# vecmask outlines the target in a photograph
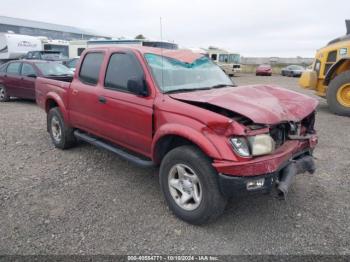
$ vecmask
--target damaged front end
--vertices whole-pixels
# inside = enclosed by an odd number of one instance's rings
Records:
[[[219,171],[219,182],[221,190],[223,194],[230,197],[245,193],[265,192],[266,193],[277,189],[277,195],[282,199],[286,199],[289,189],[296,175],[307,172],[311,174],[315,172],[315,164],[312,155],[313,150],[317,142],[316,130],[314,130],[315,116],[315,112],[312,113],[300,121],[296,122],[293,121],[281,123],[274,125],[266,125],[250,123],[245,127],[246,139],[250,154],[246,155],[246,159],[238,162],[226,161],[214,161],[214,167]],[[261,154],[254,152],[254,146],[251,141],[262,136],[266,136],[265,142],[262,142],[257,146],[261,148],[267,141],[271,141],[272,150],[266,150],[266,154]],[[237,154],[241,155],[234,147]],[[242,125],[244,123],[239,121]]]
[[[313,150],[317,143],[317,136],[314,128],[315,120],[315,111],[314,111],[299,121],[286,121],[276,124],[267,124],[255,123],[249,118],[216,106],[200,104],[200,107],[228,117],[231,121],[225,126],[219,125],[216,123],[208,123],[209,127],[227,138],[232,147],[233,151],[238,157],[238,161],[218,160],[214,160],[213,166],[218,170],[220,187],[223,194],[230,197],[244,193],[269,192],[276,190],[278,196],[282,199],[286,199],[289,189],[296,175],[307,172],[311,174],[315,172],[315,164],[312,155]]]
[[[229,197],[245,192],[269,192],[277,187],[279,197],[285,198],[296,174],[307,172],[311,173],[315,172],[315,167],[312,154],[318,140],[317,135],[314,129],[317,100],[277,88],[267,87],[252,87],[245,87],[228,90],[223,90],[217,93],[213,91],[204,91],[196,96],[190,93],[171,95],[172,98],[216,114],[216,118],[212,115],[206,119],[206,126],[209,130],[204,130],[206,136],[220,152],[221,158],[213,159],[213,166],[219,174],[219,183],[222,193]]]

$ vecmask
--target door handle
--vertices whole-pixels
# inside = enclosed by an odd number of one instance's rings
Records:
[[[98,99],[100,103],[105,104],[106,104],[107,100],[105,97],[101,96],[98,98]]]
[[[78,94],[78,90],[74,89],[73,88],[72,93],[73,95],[77,95]]]

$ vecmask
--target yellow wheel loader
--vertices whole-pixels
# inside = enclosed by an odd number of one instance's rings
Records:
[[[300,86],[307,89],[315,90],[316,94],[327,99],[327,102],[331,111],[336,114],[346,116],[350,116],[350,20],[346,20],[347,33],[346,35],[335,39],[328,43],[328,45],[318,50],[316,54],[315,60],[312,66],[312,70],[305,71],[302,75],[299,81]]]

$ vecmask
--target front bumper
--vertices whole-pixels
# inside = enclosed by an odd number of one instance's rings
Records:
[[[213,165],[216,169],[219,175],[219,184],[223,194],[229,196],[240,194],[246,192],[270,192],[273,186],[279,179],[281,175],[281,171],[293,161],[300,158],[308,155],[312,155],[312,152],[317,143],[317,136],[313,135],[309,140],[291,140],[287,141],[272,154],[247,160],[243,162],[223,161],[218,160],[214,161]],[[247,190],[247,182],[261,180],[264,179],[264,184],[258,190]]]
[[[257,193],[270,193],[278,184],[282,185],[281,180],[284,180],[284,174],[288,167],[304,159],[308,158],[312,159],[310,151],[304,151],[285,162],[281,165],[277,171],[270,173],[258,176],[246,177],[240,177],[230,176],[219,173],[218,177],[219,185],[220,190],[222,194],[228,197],[237,196],[248,194]],[[294,175],[308,171],[308,172],[312,173],[315,171],[309,169],[305,166],[301,166],[301,167]],[[259,181],[262,181],[259,187],[253,188],[249,188],[248,185],[252,183],[255,184]],[[288,191],[291,181],[290,180],[285,190]],[[285,196],[288,192],[284,192]]]
[[[237,161],[237,162],[225,160],[214,160],[213,165],[217,172],[223,174],[233,176],[243,176],[245,177],[256,176],[273,173],[279,170],[282,165],[289,160],[303,152],[308,151],[312,151],[316,145],[318,140],[316,135],[313,135],[310,139],[306,140],[288,140],[281,146],[272,154],[254,158],[243,161]]]

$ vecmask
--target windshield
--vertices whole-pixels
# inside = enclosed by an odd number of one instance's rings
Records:
[[[206,89],[218,86],[231,86],[234,84],[229,77],[216,65],[208,58],[204,56],[189,64],[182,61],[153,54],[145,54],[145,57],[151,69],[153,76],[162,92],[168,92]]]
[[[42,53],[41,56],[43,60],[58,60],[63,58],[62,54],[60,53]]]
[[[79,60],[80,59],[73,59],[67,62],[67,67],[71,68],[71,69],[76,67],[77,63]]]
[[[44,46],[44,50],[47,51],[56,51],[60,52],[63,57],[68,57],[69,49],[68,45],[59,45],[49,44],[45,44]]]
[[[290,69],[295,70],[303,70],[305,69],[301,66],[296,65],[294,66],[290,66]]]
[[[45,77],[46,76],[69,76],[73,75],[73,72],[69,69],[61,64],[55,63],[36,63],[36,65]]]

